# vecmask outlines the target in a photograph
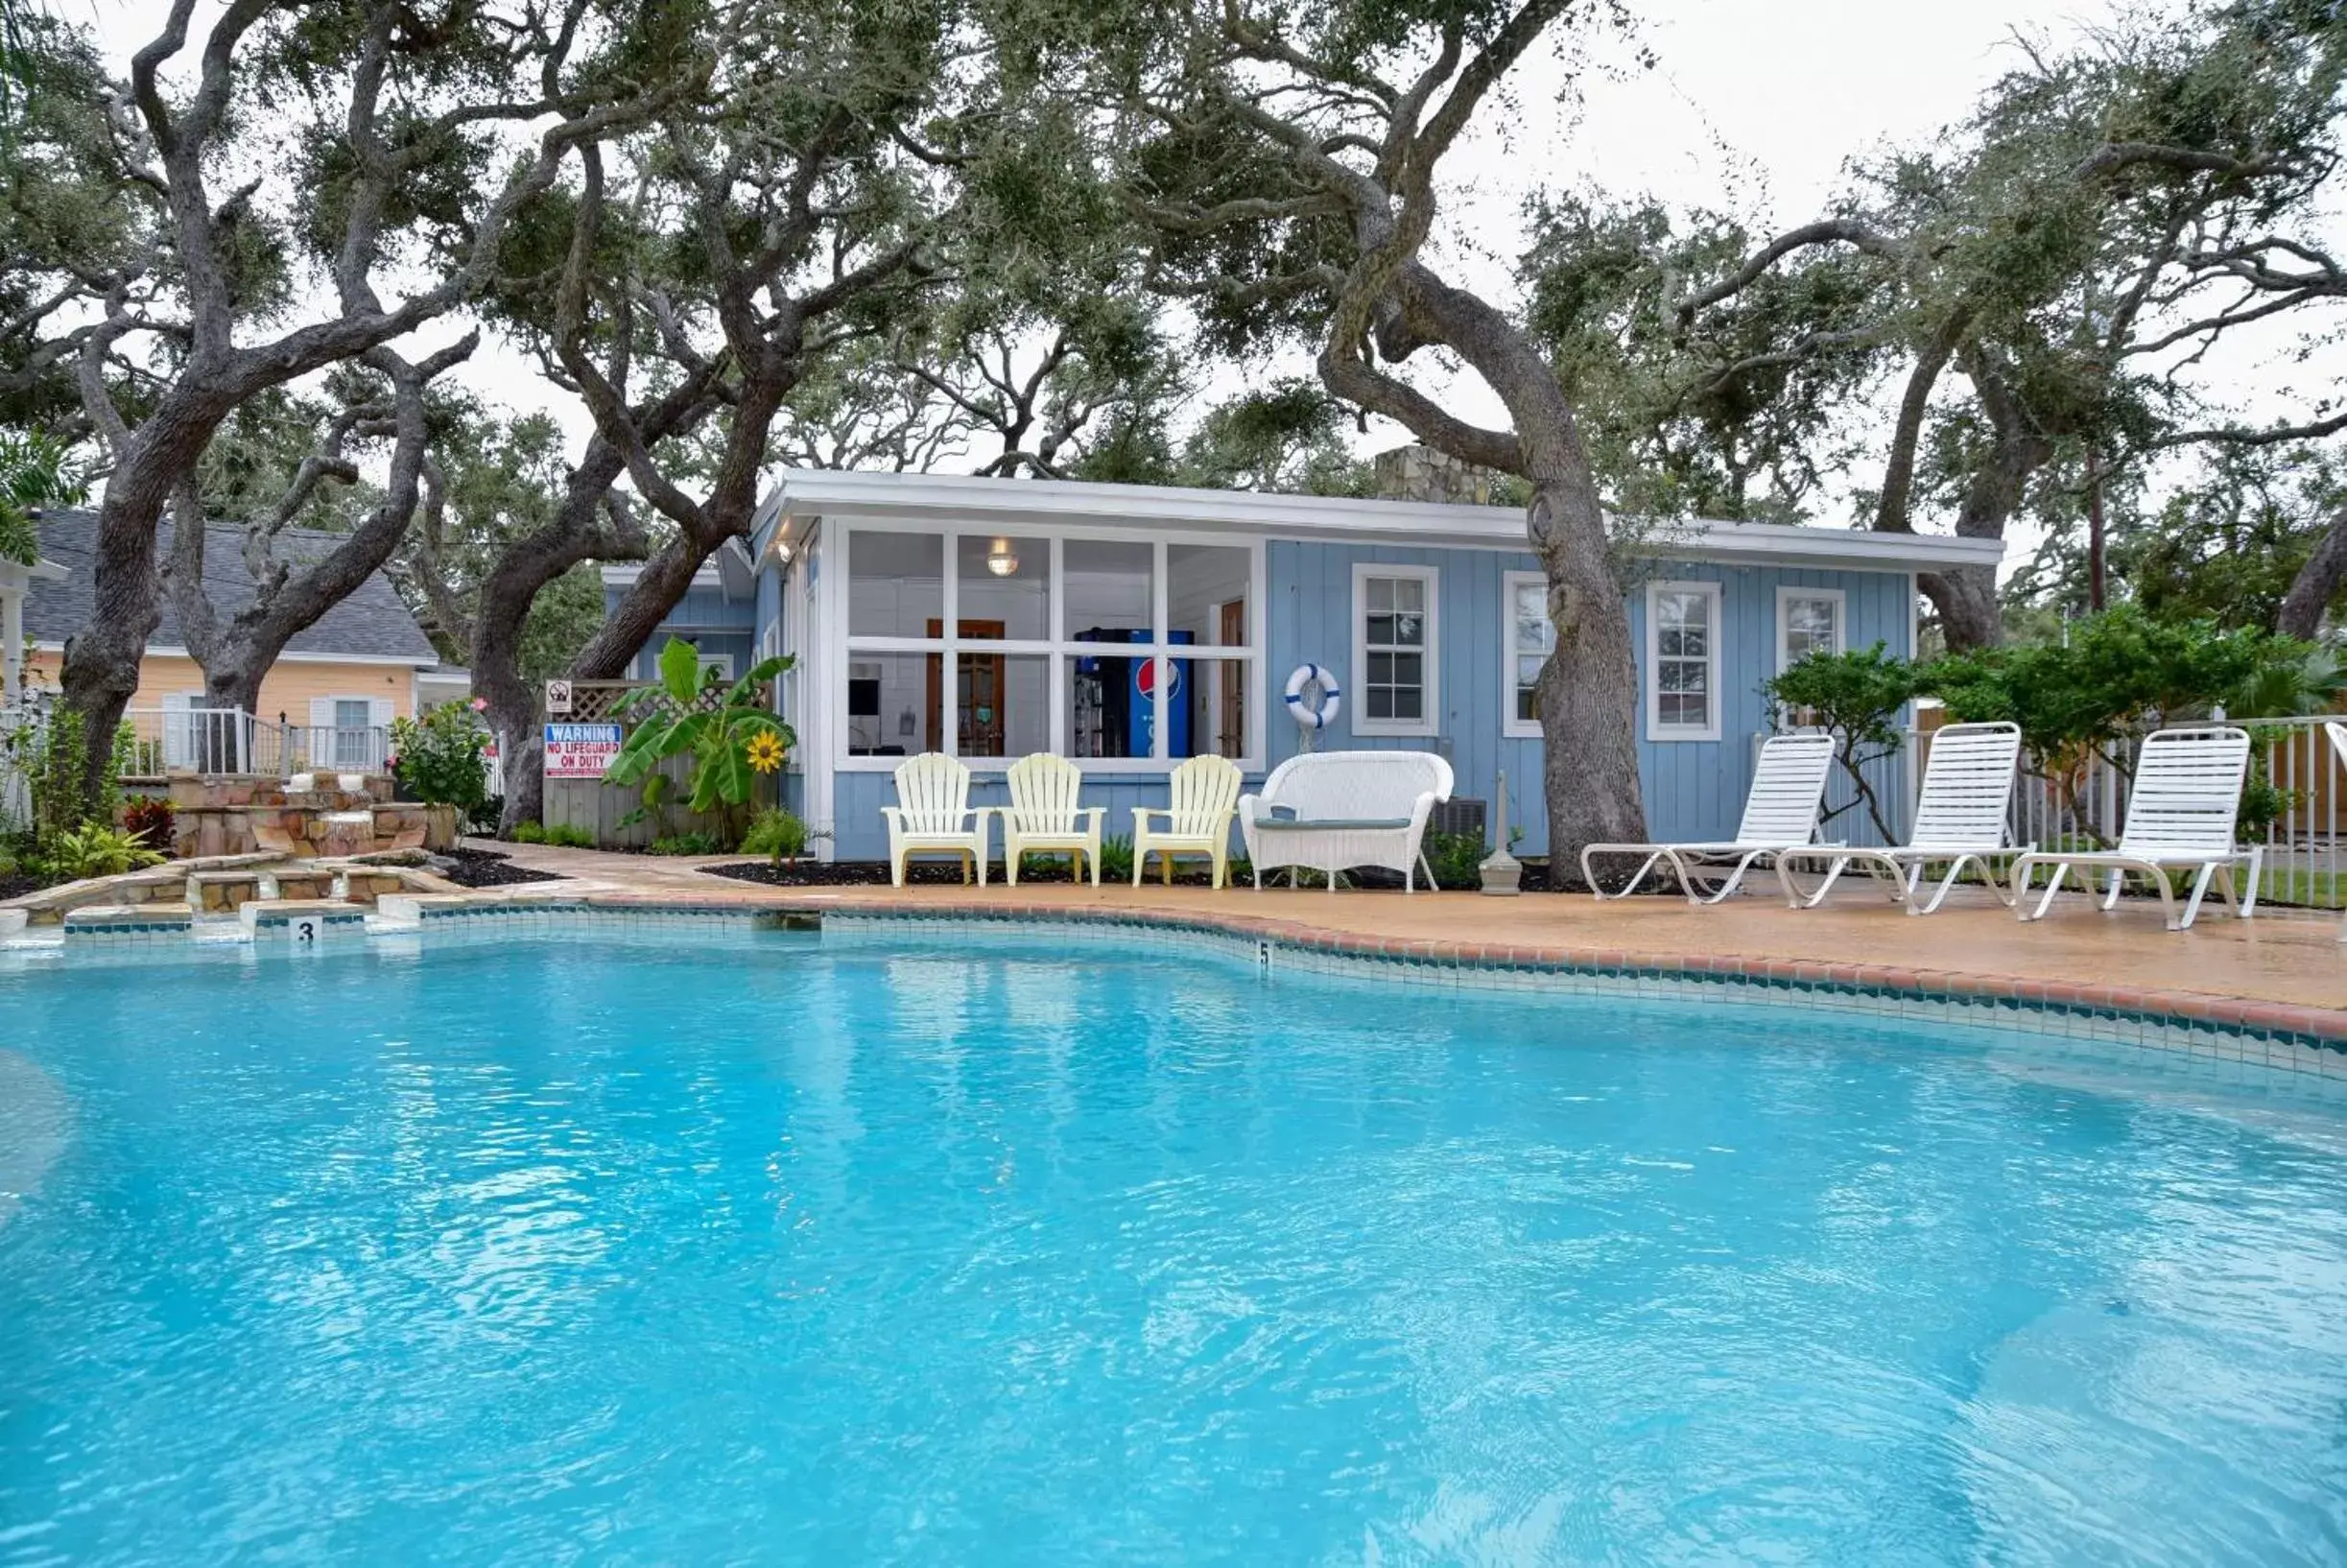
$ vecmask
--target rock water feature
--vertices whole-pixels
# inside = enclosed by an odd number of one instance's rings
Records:
[[[287,779],[235,775],[173,774],[165,781],[176,822],[175,848],[182,858],[231,856],[262,851],[287,856],[346,858],[404,849],[444,850],[455,845],[459,829],[455,808],[391,800],[392,781],[388,775],[355,773],[301,773]]]

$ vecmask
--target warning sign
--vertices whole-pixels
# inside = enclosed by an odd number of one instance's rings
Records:
[[[610,761],[619,753],[623,741],[622,725],[615,724],[549,724],[545,725],[544,772],[545,778],[600,778]]]

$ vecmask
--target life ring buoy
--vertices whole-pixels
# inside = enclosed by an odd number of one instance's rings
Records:
[[[1288,679],[1285,690],[1285,702],[1299,725],[1307,729],[1323,729],[1334,724],[1340,710],[1340,691],[1336,677],[1322,667],[1310,662],[1297,666]],[[1317,701],[1308,701],[1305,695],[1307,688],[1317,688]]]

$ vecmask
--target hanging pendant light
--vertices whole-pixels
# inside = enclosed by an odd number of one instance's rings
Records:
[[[997,537],[991,543],[985,560],[987,569],[993,576],[1005,578],[1014,575],[1018,568],[1019,562],[1008,538]]]

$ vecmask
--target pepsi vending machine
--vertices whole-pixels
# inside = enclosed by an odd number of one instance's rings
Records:
[[[1078,660],[1074,697],[1079,755],[1099,757],[1150,757],[1152,753],[1156,660],[1148,657],[1102,656]],[[1176,759],[1191,755],[1190,684],[1194,660],[1168,660],[1172,684],[1167,696],[1170,727],[1168,756]],[[1147,630],[1093,628],[1076,634],[1075,641],[1108,643],[1146,643],[1150,639]],[[1169,633],[1170,643],[1194,643],[1196,633],[1182,629]]]

